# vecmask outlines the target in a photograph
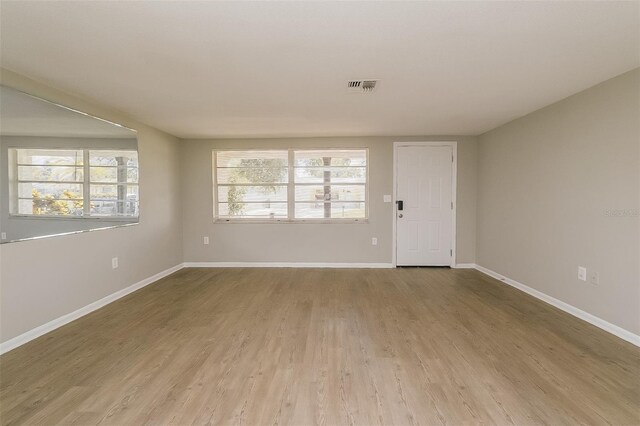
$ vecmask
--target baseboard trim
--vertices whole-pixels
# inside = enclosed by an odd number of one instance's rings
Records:
[[[392,263],[324,263],[280,262],[186,262],[165,270],[105,297],[75,311],[60,317],[4,342],[0,343],[0,355],[5,353],[92,312],[133,292],[157,281],[185,267],[196,267],[200,268],[209,267],[253,267],[310,268],[393,268]],[[640,336],[546,294],[477,264],[457,264],[455,269],[475,269],[491,277],[530,295],[610,333],[640,348]]]
[[[506,284],[522,291],[559,309],[587,322],[624,340],[636,346],[640,347],[640,336],[633,333],[620,327],[610,323],[600,318],[553,297],[532,288],[515,280],[509,278],[489,269],[475,264],[475,269]]]
[[[473,263],[458,263],[460,264],[456,264],[454,268],[457,269],[476,269],[476,265]]]
[[[313,262],[309,263],[305,262],[185,262],[183,267],[194,267],[199,268],[210,267],[214,268],[231,267],[258,268],[342,268],[391,268],[393,267],[391,263],[317,263]]]
[[[131,293],[157,281],[183,268],[185,264],[179,264],[138,282],[132,285],[107,296],[68,314],[55,319],[4,342],[0,343],[0,355],[10,351],[24,344],[56,329],[86,315]]]

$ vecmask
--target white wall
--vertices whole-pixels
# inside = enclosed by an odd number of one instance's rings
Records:
[[[640,217],[640,69],[636,69],[486,133],[479,138],[478,169],[477,263],[483,266],[599,317],[636,334],[640,334]],[[577,280],[578,265],[599,273],[600,285],[594,285]]]
[[[25,332],[84,306],[182,262],[182,226],[179,185],[179,142],[176,138],[134,121],[121,114],[101,108],[96,104],[58,91],[2,69],[1,80],[3,84],[138,130],[141,210],[140,224],[127,227],[0,245],[0,340],[4,342]],[[119,269],[111,270],[111,257],[119,256]]]
[[[182,142],[182,171],[184,250],[185,262],[312,262],[335,263],[392,263],[392,233],[394,204],[383,202],[383,194],[392,194],[393,170],[393,141],[458,140],[458,208],[457,231],[458,263],[473,263],[475,259],[476,150],[476,140],[472,137],[351,137],[347,138],[300,138],[278,139],[187,140]],[[250,149],[255,148],[369,148],[369,224],[325,224],[291,223],[259,224],[213,223],[212,150],[216,148]],[[210,245],[203,245],[202,236],[210,236]],[[378,237],[378,246],[371,246],[371,237]]]

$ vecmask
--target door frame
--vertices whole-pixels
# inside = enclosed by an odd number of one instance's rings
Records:
[[[442,146],[451,147],[453,156],[452,171],[452,199],[453,203],[452,216],[452,239],[451,244],[452,254],[450,268],[456,268],[456,244],[457,200],[457,163],[458,159],[457,154],[457,141],[407,141],[405,142],[393,142],[393,194],[392,198],[393,220],[392,251],[392,267],[397,267],[397,209],[396,205],[397,195],[397,168],[398,148],[403,147],[417,146],[426,147],[433,147]]]

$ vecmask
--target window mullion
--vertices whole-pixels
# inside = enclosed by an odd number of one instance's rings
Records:
[[[213,186],[213,193],[212,193],[214,208],[213,214],[214,220],[219,217],[219,209],[218,190],[217,173],[218,169],[217,160],[217,151],[214,149],[212,159],[212,166],[213,174],[212,172]]]
[[[89,166],[90,159],[89,150],[84,149],[83,152],[83,168],[84,172],[83,187],[83,216],[90,216],[90,164]]]
[[[295,176],[294,159],[294,152],[292,149],[288,149],[288,180],[287,195],[288,219],[294,219],[295,213],[295,184],[294,180]]]

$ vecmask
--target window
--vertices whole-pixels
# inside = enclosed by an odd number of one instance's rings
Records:
[[[10,149],[10,156],[14,165],[11,213],[21,215],[79,217],[137,217],[139,213],[138,168],[137,152],[128,150],[38,149]]]
[[[289,180],[288,151],[219,151],[216,156],[217,208],[218,216],[228,218],[232,217],[253,218],[288,218],[288,184]]]
[[[214,151],[215,209],[215,217],[222,220],[243,219],[263,219],[280,221],[297,220],[361,220],[367,218],[367,149],[331,149],[327,150]]]

